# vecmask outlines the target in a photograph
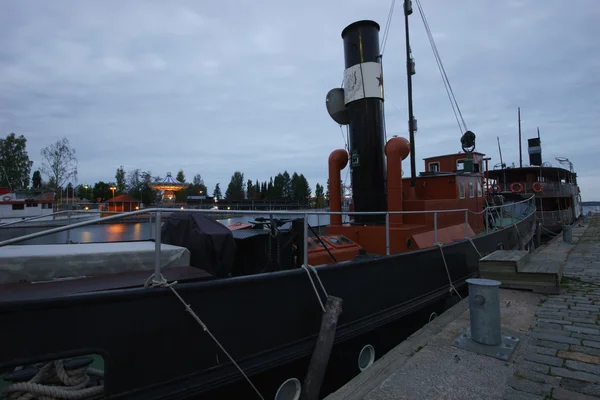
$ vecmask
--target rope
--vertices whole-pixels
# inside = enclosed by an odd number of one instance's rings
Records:
[[[477,248],[471,237],[467,237],[467,238],[471,243],[473,247],[477,253],[480,259],[482,258],[482,256],[478,249]]]
[[[264,398],[242,369],[225,349],[215,336],[210,331],[208,328],[193,310],[190,305],[186,303],[173,286],[177,284],[177,281],[173,281],[172,283],[168,283],[162,274],[160,275],[160,279],[156,281],[154,273],[146,281],[144,287],[162,287],[169,288],[172,292],[185,307],[185,309],[196,321],[234,365],[254,390],[260,399],[264,400]]]
[[[544,226],[540,224],[541,229],[542,229],[552,236],[554,236],[555,237],[561,235],[556,233],[555,233],[551,231],[546,228],[544,228]]]
[[[451,294],[453,290],[458,296],[460,300],[461,299],[462,301],[462,298],[458,292],[455,288],[452,282],[447,263],[444,255],[443,248],[443,243],[439,242],[437,244],[438,248],[439,247],[445,267],[449,281],[449,290]]]
[[[395,0],[392,0],[390,9],[388,15],[388,16],[384,30],[382,41],[382,45],[381,56],[384,53],[388,37],[389,37],[389,30],[391,25],[391,21],[394,9],[395,4]]]
[[[316,286],[310,273],[310,269],[311,270],[315,273],[316,278],[318,281],[326,297],[328,297],[328,295],[320,279],[316,270],[313,266],[309,265],[301,265],[301,269],[302,268],[306,271],[316,296],[324,313],[326,312],[325,306],[319,294]]]
[[[513,223],[513,224],[517,232],[519,238],[523,238],[523,236],[521,235],[516,222]],[[520,247],[520,244],[519,245]]]
[[[434,39],[422,6],[419,0],[415,0],[420,13],[435,58],[446,90],[460,131],[462,133],[468,129],[461,112],[447,75]]]
[[[92,368],[83,367],[71,370],[64,370],[63,360],[55,360],[44,365],[38,371],[29,381],[9,384],[3,390],[7,400],[28,400],[32,399],[45,400],[54,400],[59,399],[76,400],[98,395],[103,393],[104,389],[104,385],[86,387],[91,380],[89,375],[104,376],[103,371]]]

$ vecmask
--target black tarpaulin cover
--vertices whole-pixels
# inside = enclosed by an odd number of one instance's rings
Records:
[[[161,230],[162,242],[168,244],[185,247],[191,252],[190,265],[204,270],[218,277],[227,277],[231,271],[235,257],[236,245],[231,230],[211,217],[196,213],[174,212],[163,225]]]

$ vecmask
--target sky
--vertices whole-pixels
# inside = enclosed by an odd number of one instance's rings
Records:
[[[354,21],[370,18],[385,27],[392,0],[372,2],[353,0],[259,1],[221,0],[217,2],[141,0],[120,1],[4,0],[0,3],[0,135],[5,136],[12,132],[25,135],[34,170],[41,167],[40,149],[66,136],[78,156],[79,185],[114,181],[116,168],[150,170],[155,177],[183,169],[188,181],[199,172],[211,192],[218,181],[224,189],[236,169],[248,179],[264,181],[284,170],[305,174],[314,191],[315,183],[326,184],[328,155],[345,144],[340,128],[327,114],[324,98],[330,89],[341,86],[344,64],[341,30]],[[519,165],[517,107],[521,107],[524,164],[528,164],[526,139],[540,129],[543,159],[557,166],[556,156],[570,158],[578,174],[583,200],[600,200],[600,167],[597,162],[600,145],[600,8],[595,0],[580,0],[568,5],[563,1],[421,0],[445,68],[468,128],[477,134],[477,150],[492,157],[491,166],[499,162],[497,136],[505,163]],[[422,158],[461,150],[459,130],[414,0],[414,12],[409,18],[412,51],[418,73],[413,77],[414,111],[419,127],[415,141],[418,172],[424,169]],[[397,0],[383,57],[387,137],[408,136],[403,4]],[[407,177],[410,167],[407,159],[403,165]]]

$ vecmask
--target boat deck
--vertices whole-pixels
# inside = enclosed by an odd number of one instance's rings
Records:
[[[155,243],[150,241],[131,242],[51,245],[14,245],[0,248],[0,302],[12,301],[36,300],[97,291],[141,287],[154,271]],[[212,278],[210,274],[200,269],[190,266],[190,253],[186,248],[162,244],[160,258],[162,274],[169,280],[185,281]]]

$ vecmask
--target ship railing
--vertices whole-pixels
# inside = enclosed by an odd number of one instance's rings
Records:
[[[569,183],[547,182],[541,182],[542,188],[541,192],[535,192],[532,187],[533,183],[525,182],[515,182],[523,186],[522,194],[534,194],[538,196],[560,196],[577,195],[577,187],[574,185]],[[510,187],[513,182],[506,182],[506,187],[501,188],[505,191],[510,191]]]
[[[464,213],[465,219],[465,240],[469,240],[469,214],[481,215],[486,213],[486,226],[488,213],[499,210],[503,212],[507,208],[513,208],[520,204],[530,203],[526,209],[535,212],[534,195],[529,198],[515,203],[489,206],[480,212],[474,212],[467,209],[441,210],[429,210],[386,212],[366,212],[344,211],[339,212],[323,211],[267,211],[245,210],[220,210],[184,209],[186,213],[248,215],[264,215],[270,218],[277,216],[287,217],[298,216],[303,218],[303,231],[304,243],[308,243],[309,231],[308,217],[312,215],[323,216],[339,215],[343,216],[347,214],[354,215],[385,215],[385,239],[386,255],[390,255],[390,215],[401,214],[407,215],[414,214],[433,214],[434,222],[434,243],[438,244],[438,213]],[[147,208],[80,222],[29,234],[0,242],[0,247],[23,242],[32,239],[87,226],[139,215],[148,214],[151,219],[154,215],[155,229],[154,236],[155,248],[154,271],[155,277],[160,278],[161,230],[163,213],[170,214],[175,210],[171,208]],[[308,245],[304,244],[303,264],[308,266]],[[519,217],[523,219],[528,216],[521,213]]]
[[[537,213],[538,219],[544,224],[562,224],[569,223],[573,218],[573,212],[571,207],[567,207],[569,208],[558,210],[548,211],[544,211],[538,210]]]
[[[33,221],[44,218],[53,217],[52,221],[56,219],[54,217],[61,215],[66,215],[66,221],[70,224],[71,219],[71,215],[80,213],[85,214],[101,213],[96,210],[86,210],[88,211],[80,210],[69,210],[67,211],[60,211],[36,216],[28,217],[24,217],[18,220],[0,224],[0,228],[3,228],[16,225],[27,222]],[[10,218],[20,218],[18,217],[7,217]]]

